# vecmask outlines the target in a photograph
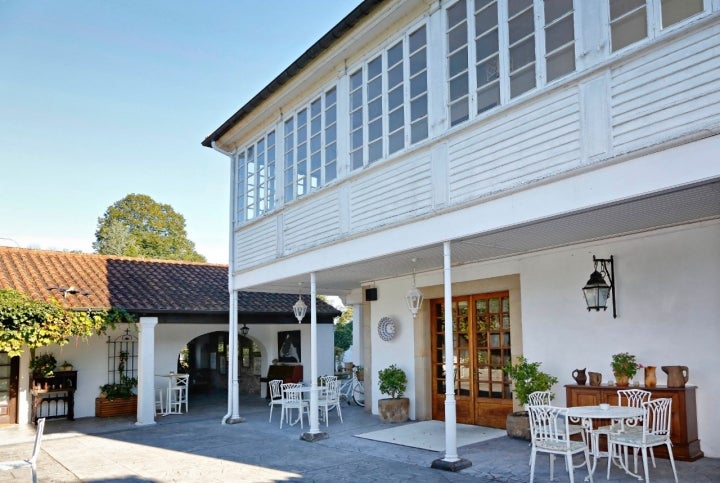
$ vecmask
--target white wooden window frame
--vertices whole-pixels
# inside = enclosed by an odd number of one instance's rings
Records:
[[[631,11],[623,13],[616,18],[612,18],[611,5],[611,0],[607,0],[606,5],[609,22],[608,29],[608,37],[610,44],[611,53],[615,53],[620,52],[644,42],[651,41],[667,31],[676,29],[711,11],[712,7],[712,0],[701,0],[702,6],[701,10],[686,17],[667,26],[663,27],[663,3],[668,0],[644,0],[642,5]],[[616,49],[613,45],[613,26],[625,19],[629,17],[634,13],[640,11],[644,11],[646,34],[645,36],[632,41]],[[690,0],[676,0],[679,2],[686,2]]]
[[[276,205],[275,178],[277,157],[277,138],[275,129],[271,129],[253,143],[237,151],[235,155],[236,176],[235,181],[236,190],[235,207],[235,223],[239,224],[259,217],[273,210]]]
[[[339,161],[337,145],[338,89],[335,84],[312,96],[310,101],[294,110],[292,114],[282,122],[283,142],[283,190],[285,203],[302,197],[322,187],[337,178]]]
[[[348,139],[349,167],[351,171],[360,169],[407,149],[411,146],[429,137],[429,54],[428,47],[429,37],[428,24],[424,21],[408,28],[401,36],[395,37],[378,50],[367,56],[363,62],[348,70]],[[402,64],[402,103],[390,110],[389,97],[389,70]],[[380,65],[381,94],[377,96],[368,91],[369,83],[375,81],[379,76],[369,77],[369,65],[379,59]],[[423,29],[425,33],[425,45],[410,52],[410,37]],[[425,59],[425,68],[411,73],[411,55],[424,53]],[[388,52],[397,46],[402,42],[402,60],[394,62],[392,66],[388,65]],[[411,81],[424,75],[425,89],[411,97],[410,86]],[[390,115],[403,110],[403,125],[390,131]],[[403,130],[402,147],[391,149],[391,136]],[[426,123],[425,134],[413,140],[412,129],[420,123]],[[382,123],[381,137],[370,138],[371,123]],[[378,116],[370,109],[372,102],[381,101],[381,111]],[[424,110],[425,113],[413,118],[413,103]],[[359,128],[353,129],[353,116],[362,116],[362,122]],[[359,74],[362,80],[359,86],[353,87],[352,79]],[[374,143],[382,143],[381,152],[373,151]],[[362,137],[362,144],[353,145],[353,136],[357,138]],[[353,105],[353,99],[361,99],[361,104]],[[398,83],[392,87],[400,88]]]
[[[459,0],[443,5],[443,37],[446,67],[447,120],[448,128],[462,124],[467,121],[481,116],[497,107],[504,105],[517,98],[521,98],[544,87],[550,83],[546,78],[546,66],[547,58],[545,48],[546,28],[557,22],[546,25],[543,0],[532,0],[532,8],[534,48],[535,59],[531,63],[523,64],[522,68],[511,71],[510,58],[510,49],[529,39],[529,34],[510,43],[510,22],[517,15],[509,16],[508,5],[509,0],[488,0],[487,4],[495,4],[498,19],[497,32],[499,75],[499,105],[487,107],[485,103],[479,106],[479,93],[487,85],[478,86],[477,77],[478,64],[476,42],[478,35],[489,31],[477,32],[475,0]],[[448,10],[458,6],[461,2],[465,2],[465,20],[467,27],[467,72],[468,80],[467,95],[453,102],[451,95],[451,83],[458,75],[453,73],[450,65],[451,56],[460,49],[450,51]],[[534,67],[535,86],[515,95],[511,93],[511,74],[527,70]],[[577,41],[575,24],[578,20],[575,15],[576,9],[565,15],[572,15],[573,21],[572,42],[567,42],[563,47],[573,49],[574,57],[573,70],[557,76],[551,82],[555,81],[577,70]],[[460,115],[459,120],[453,121],[452,106],[461,99],[467,99],[468,114],[465,119]],[[490,7],[484,4],[476,12],[489,11]],[[481,62],[491,57],[482,57]]]

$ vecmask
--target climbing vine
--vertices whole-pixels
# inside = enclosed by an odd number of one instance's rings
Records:
[[[94,334],[102,334],[109,328],[114,328],[119,323],[135,323],[135,316],[120,308],[112,308],[108,310],[89,310],[77,311],[64,309],[59,303],[32,300],[26,295],[14,290],[6,289],[0,291],[0,342],[0,352],[6,352],[11,356],[20,355],[26,347],[32,350],[36,348],[54,344],[65,345],[72,339],[85,339]]]

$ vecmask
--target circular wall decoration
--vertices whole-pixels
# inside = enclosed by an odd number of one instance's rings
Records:
[[[383,317],[378,323],[378,333],[381,339],[385,341],[390,341],[395,337],[397,328],[395,322],[392,318],[388,317]]]

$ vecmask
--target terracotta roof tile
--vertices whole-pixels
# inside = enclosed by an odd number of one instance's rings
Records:
[[[0,247],[0,289],[11,288],[29,295],[34,299],[48,301],[55,299],[67,308],[98,308],[121,307],[133,312],[217,313],[228,312],[228,265],[172,261],[4,247]],[[289,313],[298,295],[254,292],[239,292],[238,297],[239,312],[270,313]],[[339,311],[318,299],[317,310],[319,314],[338,315]],[[78,290],[77,294],[65,293],[61,291],[72,287]],[[309,297],[303,296],[307,304]]]

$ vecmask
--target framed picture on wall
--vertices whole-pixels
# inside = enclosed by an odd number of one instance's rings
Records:
[[[282,331],[278,332],[278,361],[288,363],[301,363],[301,330],[296,330],[294,331]]]

